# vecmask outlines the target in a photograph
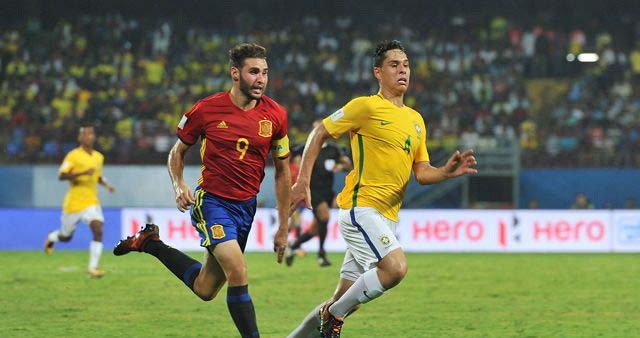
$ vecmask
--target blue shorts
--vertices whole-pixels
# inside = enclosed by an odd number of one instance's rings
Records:
[[[200,244],[203,247],[210,248],[220,243],[231,240],[236,240],[239,244],[243,252],[245,248],[248,237],[256,211],[256,196],[246,201],[235,201],[223,198],[209,193],[199,187],[195,189],[195,203],[191,209],[191,218],[192,224],[198,232],[201,239]]]

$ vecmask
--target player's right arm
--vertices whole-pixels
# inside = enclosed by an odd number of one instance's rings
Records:
[[[185,154],[192,145],[195,144],[203,132],[202,114],[200,112],[201,102],[199,101],[192,107],[190,111],[184,114],[177,127],[177,132],[178,139],[172,148],[169,153],[167,165],[175,196],[176,205],[179,211],[183,212],[189,209],[189,207],[195,203],[195,199],[191,190],[184,180],[183,174],[185,163],[184,165]]]
[[[73,181],[77,178],[84,175],[92,175],[95,171],[95,169],[91,168],[81,172],[77,173],[73,173],[69,172],[70,173],[60,173],[59,176],[59,180],[68,180]]]
[[[75,162],[73,157],[71,153],[66,155],[66,156],[59,170],[59,180],[68,180],[73,182],[79,177],[85,175],[92,175],[95,171],[94,167],[81,172],[72,172],[75,166]]]
[[[167,166],[175,195],[176,207],[182,212],[188,210],[190,206],[195,203],[195,199],[191,190],[184,180],[183,176],[185,155],[187,151],[191,146],[179,139],[172,148],[169,153]]]
[[[311,208],[310,178],[314,164],[320,152],[322,145],[330,136],[324,124],[320,124],[312,130],[308,137],[303,153],[298,176],[296,182],[292,187],[290,201],[290,214],[292,214],[300,203],[304,201],[307,207]]]
[[[298,204],[304,201],[307,207],[311,208],[310,177],[316,160],[323,144],[329,137],[336,139],[346,132],[351,131],[357,132],[368,117],[370,109],[367,103],[368,99],[365,97],[361,97],[352,100],[342,108],[323,120],[321,124],[314,128],[308,137],[303,153],[298,179],[292,188],[290,210],[291,215]]]

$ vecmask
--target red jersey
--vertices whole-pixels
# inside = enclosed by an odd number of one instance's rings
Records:
[[[259,192],[260,184],[264,177],[264,170],[268,153],[275,141],[286,139],[288,124],[286,110],[273,100],[263,95],[254,108],[245,112],[232,102],[229,91],[212,95],[197,102],[189,112],[185,113],[177,128],[177,135],[181,141],[189,145],[195,144],[200,137],[202,141],[200,152],[202,162],[202,175],[197,182],[205,191],[224,198],[240,201],[244,201],[253,197]],[[288,139],[285,151],[278,152],[280,158],[286,158],[288,154]]]

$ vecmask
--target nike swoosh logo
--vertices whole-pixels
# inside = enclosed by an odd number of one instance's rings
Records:
[[[393,122],[387,121],[383,121],[385,120],[381,121],[380,120],[380,124],[384,126],[385,125],[391,124]]]
[[[372,298],[368,296],[366,291],[363,291],[364,296],[371,300],[374,300]]]

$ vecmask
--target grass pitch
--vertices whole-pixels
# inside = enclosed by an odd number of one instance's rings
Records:
[[[409,274],[401,284],[380,298],[368,304],[347,320],[343,329],[342,337],[439,337],[640,337],[640,255],[627,254],[408,254]],[[212,302],[201,301],[153,257],[135,253],[116,258],[106,249],[100,265],[109,272],[103,279],[93,280],[85,276],[88,252],[57,251],[49,258],[41,252],[0,251],[0,337],[239,337],[226,308],[225,290]],[[342,254],[330,254],[333,266],[320,269],[313,254],[297,259],[292,268],[276,264],[274,254],[250,253],[246,255],[249,266],[250,290],[255,306],[262,338],[285,337],[316,304],[330,296],[336,285]],[[193,253],[200,260],[203,253]]]

